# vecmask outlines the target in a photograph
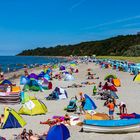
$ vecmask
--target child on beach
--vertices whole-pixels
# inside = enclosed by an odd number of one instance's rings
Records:
[[[120,115],[123,114],[127,114],[127,110],[126,105],[124,102],[120,102],[118,106],[120,111]]]
[[[115,119],[114,118],[114,112],[115,106],[112,100],[109,100],[109,104],[108,102],[107,106],[109,109],[109,115],[111,120]]]

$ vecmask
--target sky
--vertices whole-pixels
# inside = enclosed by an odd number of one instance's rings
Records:
[[[90,41],[99,40],[119,35],[136,34],[140,29],[140,0],[0,0],[0,55],[14,55],[20,52],[25,49],[30,49],[38,47],[47,47],[59,45],[70,44],[74,44],[86,41]]]

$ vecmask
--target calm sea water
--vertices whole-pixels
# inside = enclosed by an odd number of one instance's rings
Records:
[[[0,71],[7,72],[8,72],[8,67],[9,69],[9,71],[14,71],[20,69],[24,67],[24,65],[28,65],[30,67],[35,64],[39,64],[39,65],[43,64],[47,64],[49,63],[53,64],[61,62],[66,62],[66,59],[54,58],[47,57],[31,56],[0,56]]]

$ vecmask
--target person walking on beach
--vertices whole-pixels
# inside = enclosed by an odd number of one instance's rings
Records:
[[[108,102],[107,106],[109,109],[109,115],[111,120],[115,119],[114,118],[114,112],[115,106],[112,100],[109,100],[109,104]]]

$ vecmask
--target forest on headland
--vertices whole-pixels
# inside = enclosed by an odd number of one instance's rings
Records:
[[[131,57],[140,56],[140,34],[136,34],[138,35],[121,35],[114,37],[102,40],[93,41],[83,42],[77,44],[71,45],[58,45],[54,47],[38,47],[34,49],[23,50],[21,53],[17,54],[17,56],[71,56],[69,55],[76,56],[92,56],[93,54],[97,56],[126,56]]]

